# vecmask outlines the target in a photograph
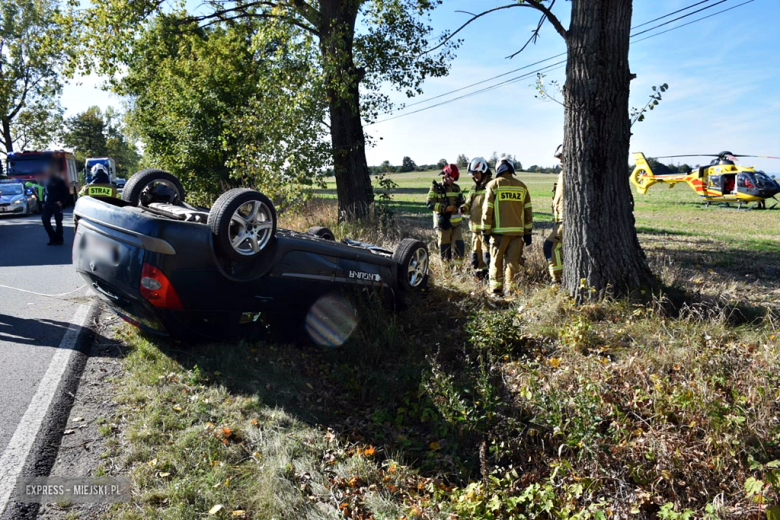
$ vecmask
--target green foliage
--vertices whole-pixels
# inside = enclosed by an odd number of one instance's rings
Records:
[[[384,173],[382,173],[375,177],[375,185],[374,189],[376,204],[376,215],[382,231],[387,231],[392,227],[395,221],[395,214],[391,205],[393,198],[392,191],[398,188],[398,184]]]
[[[73,32],[68,19],[62,15],[59,2],[52,0],[15,0],[0,3],[0,153],[31,147],[45,147],[57,134],[61,121],[63,110],[58,101],[62,86],[61,73],[68,71],[69,58],[75,51],[72,36]]]
[[[125,135],[120,114],[110,108],[104,113],[96,105],[81,113],[66,120],[62,140],[65,145],[74,149],[77,161],[82,166],[88,157],[112,157],[116,162],[118,177],[127,178],[138,170],[140,158],[134,144],[130,143]]]
[[[469,164],[469,158],[464,154],[459,154],[456,159],[456,163],[459,168],[468,168]]]
[[[229,9],[216,2],[207,4],[197,15],[184,13],[166,14],[163,4],[152,0],[94,0],[83,21],[89,52],[84,64],[97,66],[101,72],[114,73],[122,63],[129,66],[131,77],[118,89],[136,98],[135,127],[149,146],[150,155],[184,178],[185,184],[204,198],[214,194],[226,183],[246,180],[269,193],[299,199],[298,183],[312,183],[328,161],[341,179],[351,180],[340,192],[357,188],[351,199],[368,203],[371,195],[352,179],[367,176],[361,118],[369,122],[392,107],[384,88],[387,84],[410,95],[419,94],[425,77],[445,75],[454,43],[445,45],[436,53],[425,53],[431,28],[427,16],[441,0],[364,0],[342,3],[331,0],[317,4],[289,1],[240,3]],[[330,149],[323,144],[328,124],[332,140]]]
[[[630,115],[632,125],[638,122],[644,121],[647,112],[653,110],[659,104],[662,99],[662,94],[670,87],[665,83],[660,86],[652,86],[653,93],[649,96],[649,100],[644,107],[640,108],[632,107]]]
[[[410,157],[406,156],[402,159],[402,164],[399,170],[401,173],[410,172],[417,170],[417,165]]]
[[[134,99],[129,115],[130,126],[144,143],[148,161],[179,176],[196,199],[209,199],[231,186],[252,186],[291,205],[306,198],[306,192],[300,188],[317,178],[327,157],[327,147],[323,146],[324,128],[320,120],[323,107],[319,94],[320,85],[309,56],[314,49],[311,39],[273,24],[247,20],[222,27],[199,29],[190,24],[189,30],[184,30],[182,14],[158,17],[141,35],[129,56],[127,74],[114,86],[117,91]]]

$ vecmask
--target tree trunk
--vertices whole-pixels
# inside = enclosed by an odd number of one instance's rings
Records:
[[[9,153],[14,151],[13,146],[13,141],[11,133],[11,128],[9,119],[6,117],[2,117],[2,127],[3,143],[5,150],[6,155]],[[2,172],[2,168],[0,166],[0,172]]]
[[[632,0],[572,0],[571,27],[568,31],[568,58],[565,91],[566,108],[565,119],[564,182],[565,188],[564,287],[580,301],[591,296],[611,291],[620,295],[652,283],[653,279],[637,237],[627,166],[629,152],[630,128],[628,99],[631,76],[628,60]]]
[[[326,80],[326,88],[329,101],[330,123],[334,171],[337,187],[339,220],[353,220],[367,217],[373,198],[373,193],[365,151],[365,138],[361,119],[359,85],[364,73],[356,67],[353,58],[353,39],[360,0],[321,0],[320,45]]]

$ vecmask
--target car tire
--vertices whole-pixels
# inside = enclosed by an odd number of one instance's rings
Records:
[[[274,238],[276,230],[276,211],[270,199],[261,193],[250,189],[237,188],[229,190],[218,198],[209,212],[208,223],[213,233],[216,246],[219,252],[232,260],[251,260],[259,256]]]
[[[429,275],[429,271],[430,254],[425,244],[418,240],[408,238],[403,240],[395,250],[393,254],[393,258],[399,264],[398,273],[399,280],[398,281],[400,288],[405,291],[415,291],[423,289],[427,287]]]
[[[335,236],[333,232],[329,228],[322,226],[315,226],[310,228],[306,232],[307,234],[331,241],[335,241]]]
[[[126,183],[122,195],[123,200],[135,206],[146,204],[151,201],[145,199],[149,198],[147,188],[155,184],[162,184],[174,191],[174,200],[168,201],[174,204],[185,201],[185,191],[183,186],[177,177],[165,171],[152,168],[148,168],[135,173]]]

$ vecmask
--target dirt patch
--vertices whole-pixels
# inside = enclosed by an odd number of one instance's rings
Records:
[[[117,404],[114,399],[117,379],[122,373],[122,360],[124,349],[122,343],[111,339],[115,336],[114,331],[121,320],[105,309],[97,318],[97,339],[92,345],[73,404],[58,454],[50,475],[63,477],[123,475],[123,470],[112,456],[110,446],[111,436],[107,434],[115,427],[111,422],[115,416]],[[49,519],[86,519],[99,518],[108,511],[110,504],[46,504],[41,506],[38,518]]]

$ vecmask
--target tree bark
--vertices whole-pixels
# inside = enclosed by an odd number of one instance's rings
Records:
[[[321,24],[319,28],[321,53],[325,70],[327,96],[329,100],[330,126],[334,171],[337,186],[339,221],[365,218],[374,199],[365,151],[365,137],[361,120],[359,85],[364,73],[356,67],[353,58],[353,42],[356,20],[360,4],[360,0],[322,0],[320,4]]]
[[[2,117],[2,127],[3,143],[5,150],[6,155],[9,153],[14,151],[13,142],[11,131],[10,120],[6,117]],[[3,170],[0,168],[0,172]]]
[[[565,188],[564,287],[580,301],[607,291],[623,294],[652,283],[653,278],[638,240],[633,213],[633,200],[626,171],[629,152],[630,130],[628,97],[631,77],[628,60],[632,0],[572,0],[571,27],[567,33],[568,57],[565,91],[564,182]]]

